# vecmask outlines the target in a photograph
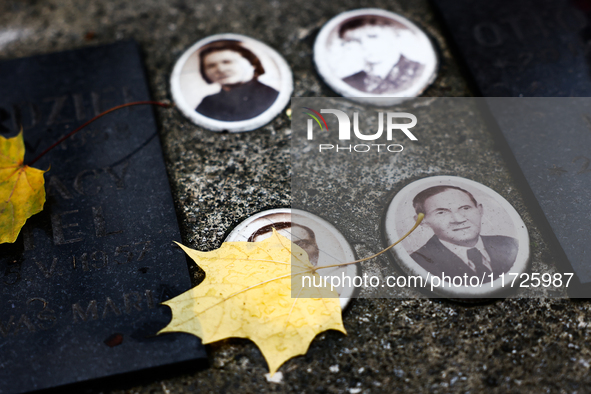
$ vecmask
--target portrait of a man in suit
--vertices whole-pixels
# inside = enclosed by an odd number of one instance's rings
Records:
[[[274,229],[282,235],[288,238],[295,244],[302,248],[308,254],[309,260],[312,266],[316,267],[318,263],[319,251],[314,231],[308,227],[290,222],[279,222],[266,225],[259,229],[248,238],[248,242],[258,242],[269,237],[273,230]]]
[[[251,119],[266,111],[277,99],[279,92],[271,87],[260,82],[258,78],[266,72],[259,58],[253,52],[241,45],[239,41],[229,40],[220,40],[212,43],[204,47],[199,53],[199,68],[203,80],[209,84],[220,84],[220,92],[204,97],[195,110],[199,113],[210,118],[223,121],[239,121]]]
[[[359,91],[376,94],[395,94],[409,88],[423,73],[425,66],[404,56],[397,44],[398,38],[397,27],[387,20],[376,16],[369,15],[352,19],[342,24],[339,29],[338,34],[345,45],[355,47],[352,52],[359,55],[363,59],[364,69],[344,78],[343,81]]]
[[[418,193],[413,200],[413,206],[417,215],[422,212],[425,216],[421,225],[429,227],[435,233],[427,242],[410,256],[424,269],[432,274],[440,277],[444,274],[451,277],[463,275],[485,277],[484,282],[489,282],[493,273],[493,281],[501,274],[509,271],[515,262],[519,248],[517,239],[502,235],[481,235],[481,229],[483,213],[483,205],[479,204],[471,193],[459,187],[448,185],[441,185],[428,188]]]

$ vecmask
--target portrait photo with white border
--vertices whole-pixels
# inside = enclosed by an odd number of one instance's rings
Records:
[[[293,89],[293,78],[289,66],[280,54],[266,44],[246,36],[235,34],[219,34],[202,39],[189,48],[176,63],[170,79],[172,97],[179,110],[195,124],[214,131],[240,132],[253,130],[265,125],[275,118],[289,103]]]
[[[314,61],[320,75],[335,92],[352,99],[377,105],[389,105],[402,101],[401,98],[417,97],[435,80],[438,66],[438,58],[434,47],[427,35],[411,21],[395,13],[379,9],[368,8],[341,13],[325,24],[319,33],[314,45]],[[381,98],[372,103],[371,98]],[[390,97],[398,100],[382,100]]]
[[[356,264],[341,266],[333,266],[351,262],[355,260],[355,252],[343,235],[331,224],[325,220],[311,213],[297,209],[285,208],[278,208],[260,212],[248,218],[235,227],[226,238],[224,242],[256,242],[261,241],[271,236],[274,229],[300,247],[307,253],[310,263],[315,267],[331,266],[330,268],[320,269],[316,272],[321,276],[329,279],[333,276],[341,278],[343,275],[352,279],[358,275],[358,268]],[[340,299],[341,307],[344,309],[356,290],[355,286],[344,286],[340,285],[334,288]]]
[[[510,203],[495,191],[475,181],[455,176],[432,176],[410,183],[397,193],[389,204],[384,219],[385,243],[392,243],[403,236],[415,223],[420,212],[425,215],[421,225],[402,242],[394,247],[392,254],[404,272],[410,275],[419,275],[430,282],[428,289],[434,284],[433,291],[440,295],[458,298],[484,298],[500,294],[507,290],[499,277],[504,274],[509,282],[512,273],[520,274],[526,271],[530,254],[528,230],[520,216]],[[464,279],[453,284],[438,282],[444,277],[458,277]],[[466,278],[478,277],[470,284]],[[440,278],[435,283],[433,277]]]

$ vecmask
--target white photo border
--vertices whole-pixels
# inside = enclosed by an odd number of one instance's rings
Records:
[[[174,101],[183,115],[197,125],[218,132],[226,131],[235,133],[255,130],[267,124],[277,117],[290,102],[293,91],[293,76],[290,67],[282,56],[271,47],[262,42],[247,36],[230,33],[226,33],[209,36],[198,41],[185,51],[175,64],[170,79],[171,93]],[[278,97],[270,107],[259,115],[251,119],[238,121],[221,121],[207,117],[199,113],[186,102],[180,86],[180,78],[183,68],[190,57],[201,48],[210,43],[221,40],[233,40],[264,47],[268,55],[275,63],[279,70],[281,84]]]
[[[409,20],[395,13],[381,9],[373,8],[364,8],[341,13],[329,20],[321,29],[315,41],[313,51],[313,58],[318,72],[325,82],[337,93],[354,101],[381,106],[387,106],[397,104],[407,99],[420,96],[434,81],[438,75],[439,61],[437,52],[431,40],[419,27]],[[407,27],[423,45],[427,46],[432,57],[425,65],[425,69],[420,79],[409,88],[394,95],[377,95],[357,90],[341,79],[335,76],[326,60],[326,44],[331,33],[345,21],[363,16],[376,16],[390,19]]]
[[[236,226],[228,235],[223,242],[244,242],[248,239],[242,232],[250,226],[255,221],[263,217],[275,214],[282,214],[297,215],[301,217],[317,223],[322,226],[336,238],[345,256],[348,263],[356,260],[353,248],[339,230],[330,223],[316,215],[302,210],[289,208],[277,208],[259,212],[249,217]],[[356,288],[351,288],[349,293],[340,295],[340,301],[341,309],[344,310],[355,293]],[[357,264],[354,264],[346,266],[346,275],[352,278],[359,275],[359,269]],[[335,268],[340,270],[340,267]]]
[[[391,244],[397,240],[397,225],[396,209],[402,204],[410,204],[409,209],[412,209],[412,200],[419,192],[432,186],[445,185],[457,186],[469,191],[475,189],[487,195],[503,208],[512,221],[515,228],[516,237],[519,243],[517,256],[511,268],[506,274],[505,287],[502,286],[501,278],[497,278],[492,284],[488,282],[479,287],[435,287],[435,293],[444,297],[460,299],[487,298],[498,296],[511,290],[506,281],[512,282],[513,273],[520,274],[526,272],[529,264],[530,254],[529,236],[527,228],[521,217],[512,205],[503,197],[492,189],[475,181],[466,178],[455,176],[433,176],[420,179],[408,184],[401,189],[388,204],[383,223],[385,243]],[[394,257],[400,268],[408,275],[420,275],[424,280],[428,278],[432,280],[432,276],[413,259],[403,245],[400,243],[390,250],[390,255]],[[432,282],[427,283],[426,290],[430,290]]]

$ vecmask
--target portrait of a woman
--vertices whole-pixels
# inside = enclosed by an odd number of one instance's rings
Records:
[[[239,41],[231,40],[221,40],[212,43],[204,47],[199,53],[199,67],[202,78],[209,84],[218,84],[222,87],[219,92],[205,97],[196,108],[197,112],[209,118],[225,121],[238,121],[251,119],[266,111],[277,99],[279,92],[271,87],[259,82],[258,77],[264,74],[265,70],[261,62],[255,54],[241,45]]]

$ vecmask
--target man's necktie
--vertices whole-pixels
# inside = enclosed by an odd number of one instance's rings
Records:
[[[475,265],[476,273],[478,277],[482,278],[483,274],[490,274],[491,271],[483,264],[483,257],[480,251],[476,248],[472,248],[467,251],[467,256],[470,261]]]

